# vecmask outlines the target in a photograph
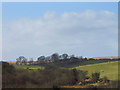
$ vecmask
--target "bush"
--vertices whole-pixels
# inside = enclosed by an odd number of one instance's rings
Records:
[[[109,83],[110,79],[109,81],[108,79],[105,75],[105,78],[104,76],[102,80],[106,83]]]
[[[2,62],[2,74],[9,73],[11,73],[12,74],[16,72],[16,71],[13,65],[10,65],[10,64],[6,62]]]
[[[78,81],[78,71],[76,69],[72,69],[75,82],[74,83],[75,85]]]
[[[78,70],[78,82],[84,82],[85,80],[86,79],[90,77],[87,77],[88,72],[86,71]]]
[[[92,73],[92,80],[93,82],[97,82],[98,81],[100,77],[100,73],[98,72],[94,72],[96,73]]]

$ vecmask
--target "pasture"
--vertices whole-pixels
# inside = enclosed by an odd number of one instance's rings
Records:
[[[100,72],[100,76],[102,79],[105,75],[109,80],[118,80],[118,63],[120,63],[120,61],[114,61],[112,62],[103,63],[95,64],[87,65],[75,67],[77,70],[84,70],[88,71],[88,76],[92,76],[90,75],[95,72]]]

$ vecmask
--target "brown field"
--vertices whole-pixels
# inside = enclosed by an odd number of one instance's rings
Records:
[[[0,61],[1,62],[5,62],[12,63],[16,63],[16,61]]]
[[[88,57],[89,60],[91,58],[96,59],[116,59],[120,58],[120,56],[108,56],[104,57]]]

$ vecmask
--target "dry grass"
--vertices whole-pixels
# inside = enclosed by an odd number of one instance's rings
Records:
[[[0,61],[1,62],[13,63],[14,64],[17,62],[15,61]]]
[[[96,59],[116,59],[120,58],[120,55],[119,57],[117,56],[108,56],[104,57],[88,57],[89,60],[91,58]]]

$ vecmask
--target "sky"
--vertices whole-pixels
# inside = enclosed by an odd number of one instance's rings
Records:
[[[3,26],[2,37],[2,56],[3,60],[14,60],[20,56],[24,56],[29,59],[29,58],[33,58],[35,61],[39,56],[43,55],[48,56],[54,54],[52,53],[57,53],[61,54],[66,53],[70,55],[74,54],[76,56],[90,57],[109,56],[117,56],[118,54],[118,31],[117,27],[118,7],[118,3],[112,2],[95,2],[55,2],[41,2],[37,3],[29,2],[24,2],[18,3],[12,2],[10,3],[2,3],[2,22]]]

